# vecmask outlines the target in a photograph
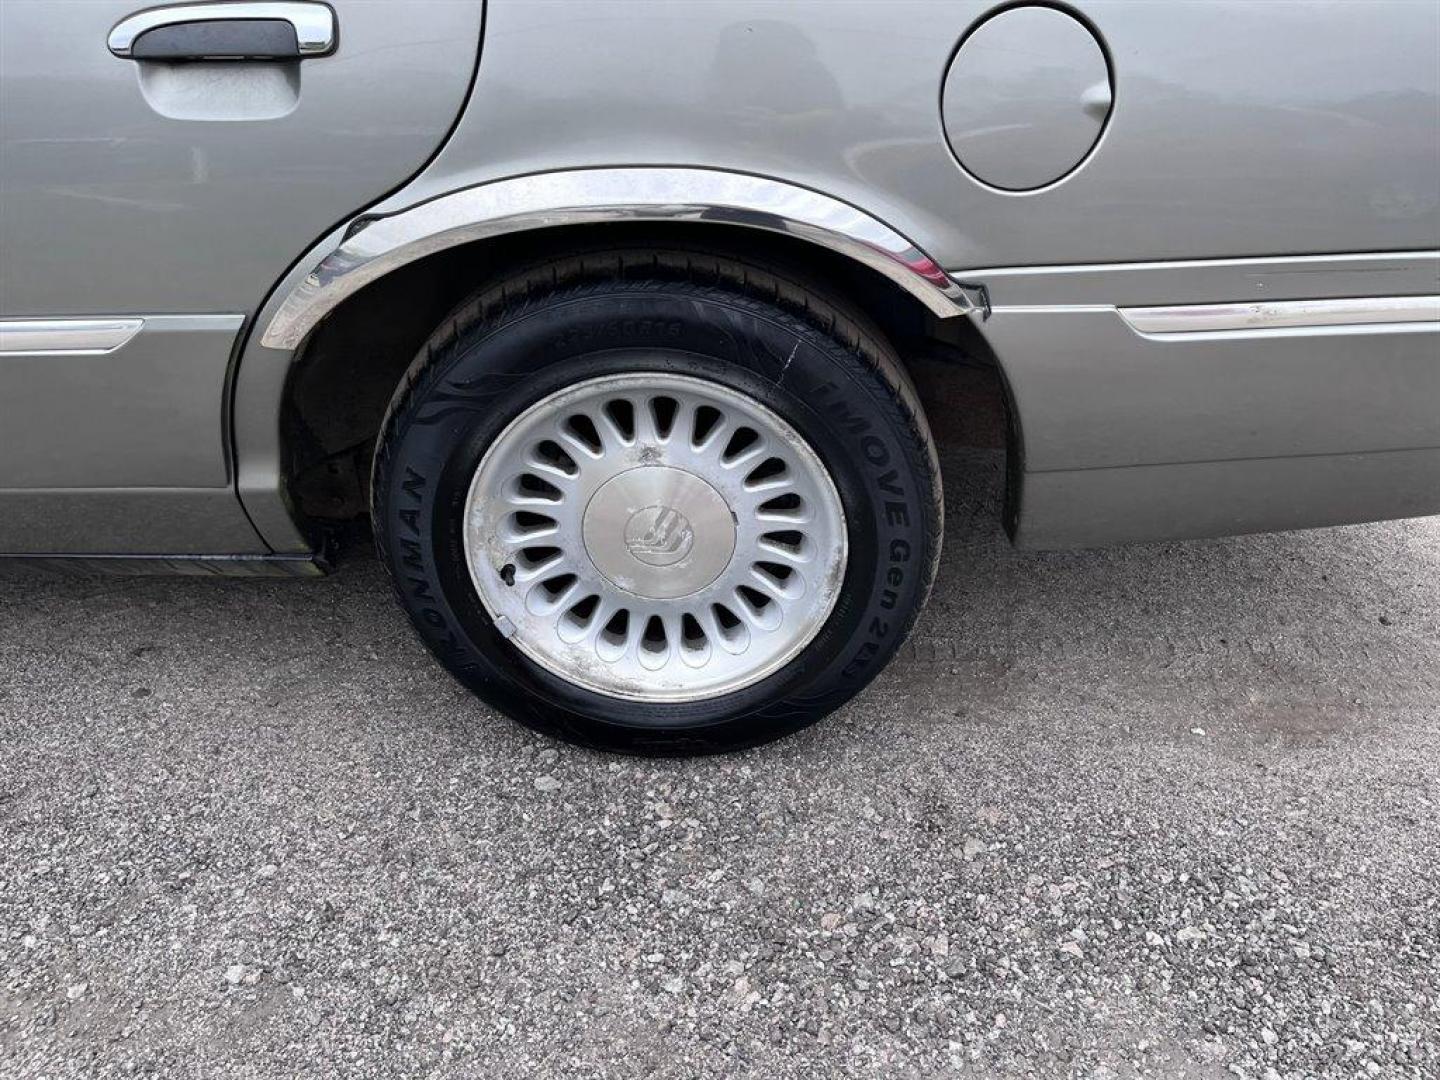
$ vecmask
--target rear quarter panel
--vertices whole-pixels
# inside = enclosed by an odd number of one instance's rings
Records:
[[[1092,0],[1075,6],[1109,45],[1116,103],[1101,144],[1086,164],[1062,183],[1038,194],[1014,195],[986,188],[959,169],[943,137],[938,100],[948,61],[969,25],[997,5],[971,0],[889,0],[883,3],[782,2],[688,3],[624,1],[490,0],[487,51],[467,113],[437,161],[392,206],[489,179],[552,169],[625,164],[699,164],[789,179],[855,202],[911,237],[948,268],[1406,249],[1440,246],[1440,63],[1440,5],[1403,0],[1353,0],[1324,4],[1271,0]]]

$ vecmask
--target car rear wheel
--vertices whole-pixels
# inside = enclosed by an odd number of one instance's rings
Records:
[[[931,585],[940,541],[940,497],[933,445],[910,386],[889,347],[861,315],[768,267],[687,251],[619,250],[529,268],[482,291],[436,331],[394,397],[377,448],[372,500],[377,543],[398,594],[422,638],[448,668],[483,698],[532,727],[581,743],[632,752],[697,753],[753,745],[815,721],[859,691],[883,666],[909,630]]]

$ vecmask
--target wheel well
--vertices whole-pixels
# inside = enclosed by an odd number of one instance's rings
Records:
[[[1006,425],[993,355],[969,319],[938,319],[921,302],[881,274],[838,253],[801,239],[735,225],[685,222],[625,223],[557,227],[498,237],[443,251],[395,270],[348,298],[317,328],[291,368],[282,405],[281,425],[285,482],[293,508],[304,519],[321,523],[356,519],[367,513],[370,458],[384,413],[399,380],[435,327],[472,292],[523,263],[617,246],[673,247],[702,245],[707,252],[763,260],[820,283],[858,307],[891,339],[915,382],[932,420],[950,416],[957,394],[955,379],[966,384],[958,392],[967,405],[966,441],[982,446],[1002,442]],[[937,435],[944,440],[946,425],[937,425]],[[988,401],[993,415],[981,415]],[[980,385],[997,382],[992,392]]]

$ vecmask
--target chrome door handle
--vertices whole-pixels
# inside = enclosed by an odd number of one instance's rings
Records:
[[[335,13],[327,4],[305,0],[289,2],[225,2],[184,4],[141,11],[121,21],[109,32],[108,47],[115,56],[128,59],[175,61],[211,59],[301,59],[326,55],[336,48],[337,28]]]

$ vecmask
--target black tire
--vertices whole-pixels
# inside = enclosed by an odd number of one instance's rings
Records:
[[[372,487],[372,515],[379,552],[400,600],[426,645],[457,678],[487,702],[534,729],[589,746],[643,754],[704,754],[763,743],[813,723],[855,695],[881,670],[910,631],[933,583],[942,533],[941,489],[934,445],[913,389],[888,343],[860,314],[774,268],[690,250],[648,251],[621,249],[535,265],[483,289],[453,314],[427,342],[395,393],[379,436]],[[789,664],[761,681],[716,698],[680,704],[655,704],[610,697],[568,683],[526,658],[497,631],[469,579],[461,534],[462,508],[482,453],[508,422],[534,402],[580,379],[632,370],[666,370],[717,381],[756,399],[794,425],[830,470],[847,518],[849,551],[843,591],[823,628]]]

